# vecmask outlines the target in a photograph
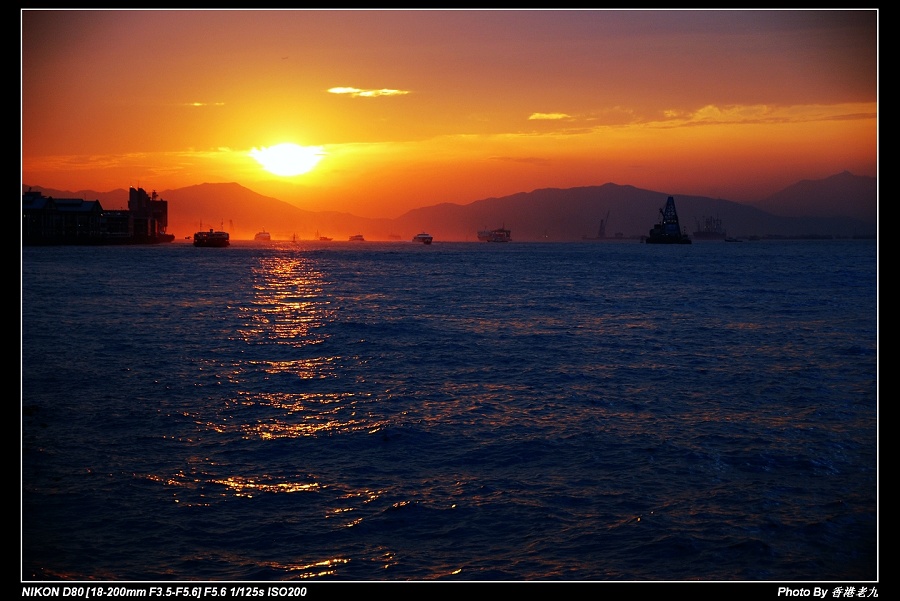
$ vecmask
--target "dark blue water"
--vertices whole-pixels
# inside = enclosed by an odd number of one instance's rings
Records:
[[[878,578],[878,369],[877,243],[840,240],[644,245],[636,242],[556,244],[416,243],[236,243],[225,249],[199,249],[182,242],[157,246],[22,249],[22,580],[649,581],[866,581]]]

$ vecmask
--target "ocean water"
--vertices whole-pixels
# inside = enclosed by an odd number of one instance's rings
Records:
[[[187,243],[122,247],[28,247],[22,249],[21,398],[21,576],[23,581],[868,581],[878,580],[878,247],[873,240],[767,241],[648,246],[637,242],[523,243],[299,242],[236,242],[227,249],[197,249]]]

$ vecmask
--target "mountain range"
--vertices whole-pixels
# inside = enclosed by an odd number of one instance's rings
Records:
[[[273,240],[314,239],[321,235],[342,241],[355,234],[363,234],[366,240],[409,240],[419,232],[429,232],[436,241],[475,241],[479,229],[510,228],[513,241],[573,241],[600,237],[602,224],[607,238],[641,238],[656,223],[669,195],[674,196],[682,228],[691,234],[707,216],[719,219],[730,237],[795,237],[800,236],[875,237],[878,229],[878,189],[875,177],[853,175],[846,171],[824,179],[801,181],[753,204],[739,203],[723,199],[659,192],[610,183],[565,189],[547,188],[463,204],[445,203],[417,208],[395,218],[372,219],[339,212],[307,211],[287,202],[259,194],[236,183],[208,183],[157,192],[160,198],[168,201],[168,231],[181,240],[204,228],[226,229],[235,240],[252,239],[256,231],[269,230]],[[30,186],[22,186],[51,197],[99,200],[103,209],[127,208],[128,189],[118,189],[107,192],[84,190],[73,192]]]

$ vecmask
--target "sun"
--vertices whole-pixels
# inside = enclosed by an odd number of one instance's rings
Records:
[[[258,149],[254,147],[249,153],[265,170],[275,175],[289,177],[303,174],[312,170],[324,155],[322,147],[318,146],[301,146],[291,143],[283,143],[271,147]]]

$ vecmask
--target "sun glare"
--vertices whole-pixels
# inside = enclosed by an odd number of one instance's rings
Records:
[[[279,176],[293,176],[303,174],[312,170],[321,159],[324,153],[322,147],[316,146],[303,147],[292,143],[283,143],[271,147],[259,149],[253,148],[249,153],[266,171]]]

